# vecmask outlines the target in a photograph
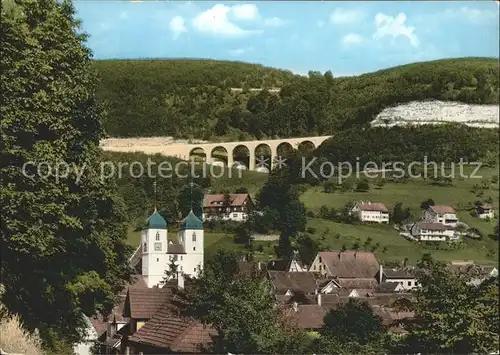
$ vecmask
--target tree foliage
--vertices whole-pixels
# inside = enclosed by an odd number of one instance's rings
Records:
[[[102,81],[98,97],[108,103],[109,116],[105,122],[106,131],[113,136],[144,136],[167,135],[182,137],[214,138],[222,136],[248,138],[281,137],[335,134],[338,130],[357,125],[365,125],[385,108],[409,101],[433,99],[462,101],[467,103],[486,104],[498,103],[498,67],[496,59],[482,58],[461,58],[410,64],[354,77],[334,78],[329,74],[312,73],[308,77],[298,76],[288,72],[252,64],[205,60],[107,60],[94,62]],[[264,90],[240,90],[245,87]],[[282,88],[280,92],[275,92],[274,87]]]
[[[474,268],[458,273],[451,272],[444,264],[428,259],[420,264],[426,268],[426,272],[422,272],[418,281],[421,286],[415,293],[415,300],[399,307],[415,312],[415,320],[405,322],[405,328],[410,332],[405,346],[414,353],[488,353],[498,349],[499,316],[498,311],[498,278],[494,277],[486,280],[479,285],[469,282],[478,276],[477,272]]]
[[[111,309],[116,295],[129,277],[128,258],[131,251],[124,243],[125,230],[123,222],[126,218],[122,202],[116,197],[113,181],[99,177],[99,162],[102,158],[99,148],[99,140],[103,137],[100,122],[102,112],[95,98],[96,82],[89,51],[83,44],[86,35],[81,34],[74,16],[74,9],[69,2],[27,0],[23,1],[3,0],[1,16],[1,104],[2,118],[1,122],[2,146],[0,175],[2,182],[0,198],[2,220],[1,229],[2,256],[1,261],[1,279],[6,288],[2,298],[8,310],[19,315],[28,330],[39,329],[41,338],[52,353],[62,351],[60,347],[79,340],[85,324],[82,315]],[[68,171],[45,177],[37,175],[36,164],[47,162],[53,168],[58,164],[71,167]],[[35,163],[23,173],[23,163]]]

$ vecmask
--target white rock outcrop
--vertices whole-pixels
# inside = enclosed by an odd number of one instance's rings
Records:
[[[483,105],[467,104],[456,102],[434,101],[424,101],[420,102],[415,101],[384,109],[371,123],[372,126],[390,126],[410,124],[436,124],[452,122],[465,124],[469,126],[487,128],[493,128],[498,129],[500,120],[499,109],[499,105]]]

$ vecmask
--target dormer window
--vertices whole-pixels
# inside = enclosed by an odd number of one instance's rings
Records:
[[[196,242],[196,233],[193,233],[192,236],[192,241],[195,242]]]
[[[143,251],[146,252],[147,252],[147,243],[144,243],[143,246]]]
[[[160,239],[160,235],[158,231],[156,234],[156,241],[159,241]]]

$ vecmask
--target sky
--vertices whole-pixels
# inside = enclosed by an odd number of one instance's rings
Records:
[[[499,57],[499,6],[497,1],[442,1],[340,2],[318,1],[302,2],[294,1],[218,2],[200,1],[74,0],[78,18],[82,20],[82,28],[90,35],[87,45],[92,49],[95,59],[135,58],[204,58],[250,62],[288,70],[304,75],[310,70],[325,72],[330,69],[334,76],[350,76],[413,62],[469,56]]]

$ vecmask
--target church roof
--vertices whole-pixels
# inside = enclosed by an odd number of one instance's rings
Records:
[[[145,229],[167,229],[167,223],[164,218],[160,215],[156,209],[155,209],[154,213],[147,219]]]
[[[203,222],[194,214],[192,210],[191,210],[189,214],[187,216],[182,222],[180,228],[182,230],[203,230]]]

